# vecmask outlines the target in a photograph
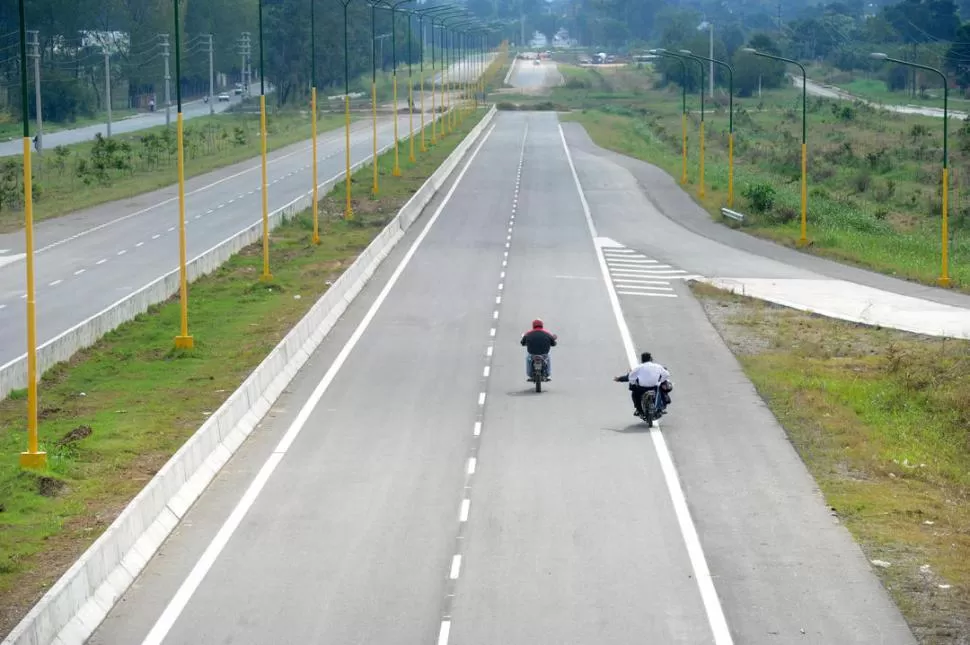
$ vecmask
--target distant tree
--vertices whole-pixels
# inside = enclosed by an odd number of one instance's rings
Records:
[[[955,2],[951,0],[904,0],[899,3],[885,8],[883,14],[888,21],[907,43],[920,43],[940,40],[952,41],[960,24]]]
[[[735,70],[735,88],[738,95],[743,97],[755,95],[759,87],[767,89],[780,87],[784,83],[785,73],[785,67],[783,63],[761,57],[740,50],[732,57]],[[750,41],[750,47],[762,52],[776,55],[780,55],[780,49],[771,37],[765,34],[757,34]]]
[[[945,62],[946,69],[953,73],[959,86],[965,89],[970,86],[970,22],[965,22],[956,32],[954,41],[946,52]]]

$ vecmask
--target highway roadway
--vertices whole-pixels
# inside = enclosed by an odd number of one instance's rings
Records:
[[[765,273],[799,270],[725,245],[645,210],[646,227],[635,210],[651,208],[633,173],[559,124],[555,113],[502,113],[457,176],[402,241],[247,442],[221,472],[90,640],[92,644],[291,643],[584,644],[594,643],[915,644],[914,639],[861,552],[827,507],[803,464],[683,281],[719,256]],[[634,417],[626,386],[612,382],[642,350],[651,350],[675,375],[674,404],[660,427],[650,431]],[[551,382],[537,395],[527,381],[520,335],[537,315],[559,336]]]
[[[177,186],[171,187],[39,223],[35,230],[38,339],[40,345],[178,267],[178,207]],[[261,220],[260,160],[254,159],[186,181],[187,209],[187,256],[192,258]],[[0,328],[8,330],[0,344],[0,366],[25,354],[26,341],[24,258],[25,240],[22,232],[0,235]],[[269,207],[271,211],[285,205],[311,189],[311,148],[309,140],[269,154]],[[319,182],[342,175],[345,165],[343,128],[319,135]],[[351,151],[352,164],[372,157],[372,123],[366,119],[352,124]],[[379,118],[378,146],[393,143],[393,118]],[[406,112],[399,117],[402,156],[408,155],[409,116]],[[430,128],[430,99],[425,105]],[[419,133],[420,117],[415,115],[415,129]],[[368,185],[356,189],[369,192]]]

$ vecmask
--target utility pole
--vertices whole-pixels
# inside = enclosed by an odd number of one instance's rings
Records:
[[[161,38],[163,51],[162,54],[164,58],[164,74],[165,92],[166,114],[166,126],[170,126],[171,122],[170,80],[170,70],[169,65],[170,51],[169,34],[159,34],[159,38]]]
[[[709,74],[710,84],[709,94],[713,99],[714,95],[714,89],[715,69],[713,59],[710,63],[710,72]],[[710,43],[709,47],[710,49],[709,58],[714,59],[714,24],[712,21],[709,26],[710,32]]]
[[[29,56],[34,59],[35,94],[36,114],[37,125],[36,146],[38,154],[42,153],[43,145],[43,134],[42,111],[40,69],[40,48],[39,31],[33,30],[28,32],[31,48]]]
[[[249,64],[251,53],[251,32],[242,32],[242,37],[240,43],[240,54],[242,58],[242,66],[241,71],[244,95],[249,97],[249,90],[251,82],[251,72],[249,68]]]
[[[110,53],[107,44],[104,49],[105,71],[105,90],[107,119],[107,137],[111,138],[111,123],[112,119],[111,108],[111,91],[110,68]]]
[[[207,34],[207,42],[209,62],[209,99],[210,115],[215,114],[214,105],[214,70],[213,59],[214,55],[213,38],[213,34]]]

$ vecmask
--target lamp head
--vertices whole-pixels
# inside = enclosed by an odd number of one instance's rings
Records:
[[[758,53],[756,49],[749,47],[744,47],[739,50],[746,53],[754,54]]]
[[[874,52],[870,54],[870,58],[877,60],[886,60],[888,59],[888,55],[884,53],[876,52]]]

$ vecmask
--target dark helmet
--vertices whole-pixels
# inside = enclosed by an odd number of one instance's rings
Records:
[[[534,319],[532,323],[532,328],[535,329],[542,329],[543,327],[543,321],[540,319]]]

